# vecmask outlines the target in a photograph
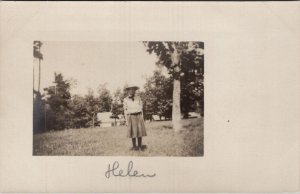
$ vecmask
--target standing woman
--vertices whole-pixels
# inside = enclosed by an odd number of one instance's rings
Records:
[[[143,108],[142,102],[139,96],[136,95],[136,90],[140,88],[139,87],[134,85],[129,85],[126,89],[128,95],[124,100],[124,113],[126,121],[127,129],[127,137],[132,139],[132,143],[133,147],[132,146],[131,150],[144,150],[144,148],[142,145],[142,137],[147,135],[144,122],[142,110]],[[138,145],[137,147],[136,140],[138,141]]]

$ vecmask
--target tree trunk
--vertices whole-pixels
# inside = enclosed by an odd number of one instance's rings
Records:
[[[178,131],[182,129],[181,121],[181,117],[180,100],[180,94],[181,90],[180,85],[180,80],[178,79],[174,79],[173,94],[172,114],[172,122],[174,131]]]
[[[40,86],[41,72],[41,59],[39,59],[39,74],[38,87],[38,92],[40,92]]]
[[[34,65],[35,67],[35,62],[33,65],[33,92],[35,89],[35,80],[34,75],[35,77],[35,71],[34,73],[35,70]]]

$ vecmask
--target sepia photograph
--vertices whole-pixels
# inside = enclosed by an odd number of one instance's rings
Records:
[[[33,156],[57,156],[61,155],[72,156],[167,156],[191,157],[204,155],[204,43],[200,41],[147,41],[125,42],[77,42],[33,41]]]

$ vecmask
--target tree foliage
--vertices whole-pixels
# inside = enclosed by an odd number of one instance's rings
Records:
[[[91,121],[90,115],[87,108],[88,106],[87,99],[79,95],[74,95],[71,100],[69,105],[72,110],[72,122],[71,127],[74,128],[78,128],[89,127],[90,119]]]
[[[43,55],[40,50],[42,45],[42,42],[40,41],[34,41],[33,44],[33,56],[38,59],[43,60]]]
[[[105,84],[103,85],[99,85],[97,92],[97,96],[92,89],[88,89],[87,94],[83,96],[77,95],[71,96],[70,89],[75,80],[65,80],[62,74],[56,74],[55,72],[53,85],[48,87],[44,89],[44,96],[40,96],[38,91],[34,100],[34,131],[36,132],[52,130],[60,130],[70,128],[95,127],[101,123],[97,119],[97,112],[110,112],[112,108],[112,102],[113,100],[109,90],[107,89]],[[122,94],[120,91],[114,95],[119,96],[122,98]],[[120,112],[121,110],[116,111]]]
[[[157,65],[162,65],[167,68],[174,79],[179,79],[183,76],[188,72],[190,77],[192,72],[194,76],[203,76],[204,66],[203,67],[204,54],[203,50],[204,46],[203,42],[177,42],[167,41],[163,42],[159,41],[151,41],[149,42],[144,42],[144,44],[147,48],[147,52],[150,54],[155,53],[158,57]],[[179,53],[176,55],[172,54],[176,51]]]
[[[203,42],[175,42],[167,41],[163,42],[155,41],[151,41],[149,42],[144,42],[144,44],[147,48],[147,52],[150,54],[156,54],[158,58],[157,65],[166,67],[171,77],[171,79],[180,81],[181,88],[180,93],[180,110],[186,118],[189,111],[199,111],[203,116],[204,108],[204,87],[203,83],[204,79],[204,46]],[[173,97],[173,101],[175,100]]]
[[[49,110],[46,111],[46,129],[63,130],[61,129],[69,128],[71,123],[72,111],[69,105],[71,97],[70,90],[70,84],[66,79],[65,81],[62,74],[56,74],[55,72],[55,78],[54,85],[44,89],[47,95],[47,98],[45,103],[49,105]]]
[[[99,97],[98,102],[99,100],[99,112],[110,112],[111,110],[111,104],[113,100],[109,90],[107,88],[106,84],[100,84],[98,88],[98,93]]]
[[[161,117],[163,116],[167,118],[171,118],[172,110],[172,80],[163,75],[161,70],[155,70],[153,76],[149,78],[148,78],[144,87],[145,91],[141,93],[142,101],[143,101],[144,115],[146,119],[151,119],[153,115],[157,115]]]
[[[89,93],[85,95],[86,107],[86,115],[88,118],[87,122],[87,126],[95,127],[95,126],[99,125],[99,121],[97,121],[97,117],[96,117],[98,112],[99,112],[101,108],[99,107],[101,106],[100,103],[99,98],[95,97],[94,95],[94,91],[91,89],[89,89],[88,92]]]
[[[118,88],[114,94],[114,98],[112,102],[112,106],[111,110],[112,114],[112,118],[119,119],[119,115],[123,115],[124,114],[123,101],[125,97],[123,92],[122,92],[120,88]]]

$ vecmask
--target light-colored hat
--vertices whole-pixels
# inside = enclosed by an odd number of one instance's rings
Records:
[[[132,88],[136,89],[136,90],[140,88],[134,84],[128,84],[125,89],[128,90],[126,89]]]

